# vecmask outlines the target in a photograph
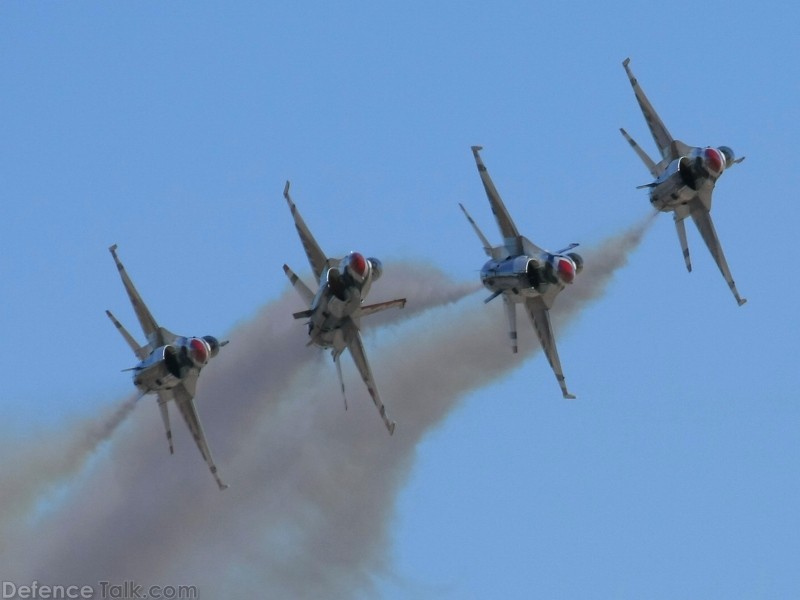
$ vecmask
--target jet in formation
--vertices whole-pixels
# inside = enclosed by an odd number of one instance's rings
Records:
[[[122,281],[147,340],[146,345],[140,346],[109,310],[106,313],[140,361],[132,370],[134,383],[140,392],[140,398],[147,394],[156,394],[171,455],[174,451],[168,409],[169,400],[174,400],[215,480],[220,489],[228,488],[219,477],[193,400],[200,372],[210,359],[217,355],[221,346],[225,345],[212,336],[188,337],[179,336],[158,325],[136,289],[116,253],[117,245],[112,245],[110,250],[118,269]]]
[[[575,399],[567,388],[558,353],[549,315],[549,311],[559,293],[572,282],[583,267],[583,261],[579,254],[567,252],[576,247],[574,243],[556,253],[551,253],[537,246],[520,234],[505,206],[479,154],[481,146],[473,146],[472,150],[483,185],[503,239],[502,245],[492,246],[464,207],[460,206],[482,243],[486,254],[491,258],[482,267],[480,275],[483,284],[491,293],[486,303],[502,295],[508,320],[509,334],[513,353],[517,352],[516,304],[523,304],[558,382],[564,398]]]
[[[710,215],[712,195],[716,182],[726,169],[742,161],[744,157],[737,159],[732,149],[726,146],[712,147],[693,147],[675,139],[671,136],[639,85],[629,66],[630,59],[626,58],[623,64],[642,112],[661,154],[661,159],[657,162],[651,159],[628,134],[623,128],[619,130],[655,178],[653,182],[640,187],[650,189],[650,203],[658,210],[664,212],[672,211],[687,270],[691,272],[691,264],[686,235],[684,220],[688,215],[692,218],[724,278],[740,307],[747,301],[740,296],[731,274]]]
[[[340,259],[330,258],[323,252],[299,213],[289,194],[290,185],[287,180],[284,194],[312,270],[318,282],[318,288],[316,294],[284,263],[283,268],[293,286],[310,308],[293,314],[295,319],[308,319],[309,344],[331,350],[336,367],[346,408],[347,404],[340,360],[342,353],[348,349],[374,403],[378,409],[385,425],[391,435],[396,425],[387,415],[386,409],[380,398],[376,384],[368,362],[360,332],[360,318],[383,310],[396,307],[401,308],[407,303],[405,298],[369,305],[362,305],[374,281],[380,278],[383,270],[381,262],[375,258],[366,258],[358,252],[352,252]]]

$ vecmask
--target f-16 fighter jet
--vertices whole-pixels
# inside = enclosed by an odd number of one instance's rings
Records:
[[[308,305],[309,309],[294,313],[294,319],[308,319],[309,344],[332,350],[332,356],[337,369],[346,409],[347,404],[340,360],[341,354],[348,348],[363,381],[390,434],[394,433],[395,423],[387,415],[385,407],[380,398],[366,355],[359,328],[362,317],[393,307],[402,308],[406,302],[404,298],[365,306],[362,304],[368,293],[372,283],[381,276],[383,269],[381,262],[375,258],[366,258],[358,252],[352,252],[341,259],[328,258],[323,252],[303,220],[289,194],[289,181],[284,188],[284,196],[289,206],[293,219],[313,272],[318,281],[318,289],[315,294],[285,263],[283,268],[294,288]]]
[[[157,395],[159,407],[166,432],[170,453],[174,453],[168,410],[169,401],[174,400],[215,480],[220,489],[228,488],[219,477],[198,416],[193,400],[200,371],[219,351],[228,341],[220,343],[214,336],[186,337],[179,336],[158,325],[134,286],[116,253],[117,245],[112,245],[110,250],[118,269],[122,281],[147,340],[146,345],[140,346],[109,310],[105,312],[141,362],[129,370],[133,371],[133,381],[140,392],[140,397],[152,393]]]
[[[483,285],[492,292],[485,302],[489,302],[498,296],[503,295],[509,327],[509,334],[513,352],[517,353],[516,303],[523,304],[562,391],[563,397],[569,399],[575,398],[567,389],[552,329],[549,312],[557,296],[582,271],[583,259],[576,253],[565,253],[579,244],[573,244],[555,253],[551,253],[537,246],[519,233],[489,175],[479,155],[480,146],[473,146],[472,150],[483,185],[503,238],[503,245],[493,247],[461,204],[461,208],[480,239],[490,260],[484,264],[480,274]]]
[[[739,295],[732,277],[710,215],[712,195],[716,182],[726,169],[742,161],[744,157],[736,159],[732,149],[726,146],[712,147],[692,147],[672,137],[648,100],[629,67],[630,58],[626,58],[623,64],[634,91],[638,103],[661,154],[661,159],[657,162],[651,159],[628,134],[623,128],[619,130],[655,178],[654,182],[638,187],[650,189],[650,203],[658,210],[664,212],[672,211],[687,270],[692,271],[684,221],[690,215],[739,305],[743,305],[747,301]]]

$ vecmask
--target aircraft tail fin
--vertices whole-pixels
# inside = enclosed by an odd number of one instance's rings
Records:
[[[312,302],[314,297],[314,293],[311,290],[292,270],[288,265],[284,264],[283,269],[294,288],[309,306]],[[300,316],[295,318],[301,318]]]
[[[125,340],[139,359],[144,359],[148,353],[148,346],[140,346],[127,330],[116,318],[109,310],[105,310],[107,315]]]

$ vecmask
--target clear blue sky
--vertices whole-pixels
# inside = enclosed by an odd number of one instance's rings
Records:
[[[405,259],[425,260],[464,282],[475,278],[485,256],[456,204],[463,201],[492,240],[498,236],[468,147],[481,143],[484,159],[520,230],[543,247],[597,242],[647,215],[647,172],[617,131],[623,125],[651,155],[655,150],[620,63],[630,55],[633,70],[672,134],[692,145],[728,145],[748,160],[724,175],[716,189],[713,217],[733,275],[748,305],[737,307],[692,224],[688,230],[695,271],[686,274],[670,215],[661,215],[607,294],[558,334],[562,363],[577,402],[563,402],[544,358],[538,354],[513,373],[470,394],[417,448],[413,469],[396,502],[388,549],[391,575],[376,575],[383,598],[709,598],[796,597],[800,592],[800,431],[796,256],[800,74],[797,8],[717,1],[689,6],[638,3],[406,2],[399,7],[365,3],[157,2],[6,2],[0,3],[0,179],[3,191],[1,237],[4,431],[12,439],[94,413],[130,392],[130,353],[102,312],[108,307],[133,328],[134,321],[107,248],[113,242],[159,322],[177,332],[223,335],[286,290],[281,264],[306,265],[280,192],[291,178],[294,198],[325,249],[334,254],[361,247],[390,264]],[[505,321],[498,317],[497,336],[505,336]]]

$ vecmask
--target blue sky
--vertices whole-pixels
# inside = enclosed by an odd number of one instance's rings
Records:
[[[6,435],[14,439],[95,412],[130,392],[130,353],[102,312],[108,307],[133,328],[133,318],[106,247],[113,243],[159,322],[176,332],[223,335],[286,290],[283,261],[301,269],[306,263],[280,193],[291,178],[294,198],[323,247],[332,255],[362,248],[385,263],[423,259],[463,281],[475,279],[485,256],[456,204],[463,202],[492,240],[498,236],[468,147],[481,143],[485,162],[520,230],[544,248],[559,248],[574,240],[591,245],[646,216],[648,172],[617,132],[622,125],[651,154],[656,153],[620,63],[626,57],[673,136],[693,145],[727,145],[748,158],[719,181],[712,214],[735,280],[748,305],[737,307],[693,226],[688,226],[694,271],[686,274],[670,215],[661,215],[607,294],[558,334],[561,361],[577,402],[563,402],[544,358],[538,354],[511,374],[467,395],[447,420],[418,445],[412,473],[398,498],[390,533],[391,574],[379,577],[380,596],[448,598],[533,597],[792,597],[800,593],[798,521],[798,326],[793,261],[798,218],[796,160],[800,98],[796,9],[717,2],[682,8],[623,2],[603,8],[593,3],[405,3],[401,6],[316,3],[275,6],[254,2],[24,3],[0,3],[1,142],[3,307],[0,323],[5,339],[3,404]]]

